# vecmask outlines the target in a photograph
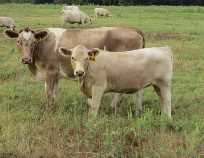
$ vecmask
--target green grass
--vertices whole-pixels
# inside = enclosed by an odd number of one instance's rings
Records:
[[[3,29],[0,29],[0,154],[9,157],[50,158],[89,157],[94,158],[98,157],[111,158],[178,158],[198,158],[204,144],[204,77],[204,47],[203,43],[204,37],[204,7],[186,7],[154,6],[143,7],[141,6],[117,7],[113,6],[108,8],[113,12],[113,17],[107,19],[103,18],[94,21],[93,25],[79,26],[83,28],[87,27],[110,26],[128,26],[140,28],[145,32],[146,42],[146,47],[168,45],[173,48],[174,58],[174,75],[172,83],[172,107],[173,119],[169,120],[164,116],[160,116],[160,103],[152,88],[145,89],[145,112],[139,117],[134,117],[134,104],[130,96],[125,96],[122,101],[116,117],[110,107],[110,96],[105,97],[99,112],[99,116],[94,120],[88,120],[87,117],[88,106],[85,97],[81,95],[78,83],[66,80],[60,82],[59,94],[57,100],[57,111],[53,114],[42,114],[42,108],[46,102],[44,97],[43,84],[34,80],[25,66],[21,64],[19,58],[20,56],[15,46],[15,41],[5,37],[3,33]],[[14,18],[18,28],[29,26],[33,28],[60,27],[61,25],[60,13],[62,6],[56,5],[5,4],[0,6],[0,16],[10,16]],[[82,6],[81,8],[92,16],[94,6]],[[78,25],[71,25],[67,24],[65,28],[74,27],[78,27]]]

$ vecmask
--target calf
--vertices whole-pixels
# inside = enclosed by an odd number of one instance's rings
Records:
[[[141,49],[125,52],[111,52],[105,51],[98,49],[87,49],[85,46],[79,45],[73,49],[69,49],[61,47],[59,49],[60,54],[65,57],[71,56],[71,62],[74,69],[74,75],[79,77],[81,87],[81,91],[88,97],[91,104],[90,113],[97,114],[100,104],[102,98],[104,94],[108,92],[125,93],[133,93],[137,91],[150,85],[154,87],[158,95],[161,99],[162,105],[163,105],[162,110],[168,117],[171,117],[171,89],[172,67],[172,56],[171,49],[167,47],[149,48]]]

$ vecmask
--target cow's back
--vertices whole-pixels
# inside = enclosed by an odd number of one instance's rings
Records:
[[[112,51],[127,51],[142,48],[144,48],[144,37],[141,31],[139,31],[134,29],[128,28],[117,28],[107,32],[106,37],[106,43],[107,50]]]
[[[88,48],[97,48],[104,49],[104,48],[110,51],[126,51],[141,48],[143,48],[144,44],[144,39],[143,35],[139,32],[133,29],[126,28],[110,27],[103,27],[101,28],[88,29],[76,30],[69,30],[65,31],[62,37],[60,42],[60,46],[68,48],[72,48],[76,46],[77,45],[83,45],[87,47]]]
[[[137,50],[130,51],[126,52],[108,52],[106,51],[101,53],[96,57],[96,61],[94,64],[90,64],[91,76],[94,76],[94,81],[99,83],[106,82],[107,87],[106,91],[119,92],[125,91],[130,92],[145,87],[149,85],[154,84],[159,81],[160,82],[165,82],[170,80],[172,75],[172,55],[171,50],[167,47],[163,47],[161,48],[148,48]],[[104,76],[99,78],[98,76]]]

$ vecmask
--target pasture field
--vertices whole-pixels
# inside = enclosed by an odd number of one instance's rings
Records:
[[[5,37],[3,33],[4,29],[0,29],[0,157],[39,158],[132,158],[198,158],[204,156],[204,43],[204,7],[197,7],[143,6],[118,7],[112,6],[108,8],[113,12],[113,17],[99,19],[91,25],[79,26],[83,28],[87,27],[110,26],[128,26],[140,28],[145,32],[146,43],[146,47],[169,45],[172,49],[174,54],[174,74],[172,82],[172,120],[168,120],[165,116],[160,115],[160,105],[159,100],[152,88],[145,89],[144,105],[145,109],[143,114],[138,117],[134,117],[134,104],[131,96],[127,95],[123,98],[118,109],[116,117],[113,111],[109,106],[111,98],[109,95],[105,97],[99,112],[99,116],[95,119],[89,120],[87,118],[88,105],[84,96],[82,96],[79,90],[79,83],[66,80],[61,80],[57,100],[57,109],[55,113],[45,114],[42,112],[42,108],[45,104],[44,90],[44,84],[34,80],[25,65],[20,64],[19,54],[15,46],[15,41]],[[17,29],[27,26],[34,28],[57,27],[61,27],[61,23],[60,12],[63,6],[59,5],[4,4],[0,6],[0,16],[10,16],[14,18],[17,24]],[[92,15],[94,6],[81,6],[81,9]],[[66,24],[66,28],[75,27],[80,27],[77,25],[72,25]]]

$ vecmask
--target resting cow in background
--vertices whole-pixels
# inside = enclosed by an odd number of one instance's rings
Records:
[[[92,23],[92,21],[90,17],[84,12],[80,10],[76,10],[77,9],[73,10],[63,10],[62,12],[63,14],[64,24],[67,22],[71,24],[78,23],[78,24],[82,24],[82,25],[86,23]]]
[[[15,30],[16,25],[14,20],[10,17],[0,17],[0,27],[5,27],[10,29]]]
[[[110,51],[120,51],[136,49],[144,47],[144,37],[142,33],[134,29],[113,27],[103,27],[99,28],[77,30],[67,30],[59,28],[51,28],[39,30],[33,30],[29,28],[25,28],[19,32],[17,32],[10,30],[6,30],[5,33],[8,37],[13,38],[17,38],[17,46],[20,50],[21,54],[21,60],[23,64],[27,64],[29,69],[36,78],[45,82],[45,87],[46,95],[48,100],[47,109],[52,110],[54,106],[54,102],[56,95],[57,90],[58,82],[60,78],[73,78],[74,76],[70,58],[62,58],[57,51],[59,47],[72,48],[79,44],[83,44],[88,48],[95,48],[95,47],[103,49],[104,47]]]
[[[59,53],[66,58],[67,56],[71,56],[71,62],[74,69],[74,75],[79,77],[81,87],[81,91],[89,98],[90,107],[89,114],[97,114],[103,95],[108,92],[125,93],[133,93],[139,90],[148,86],[153,86],[161,100],[162,106],[162,112],[171,118],[171,88],[172,68],[173,62],[171,49],[167,47],[151,48],[147,48],[135,50],[124,52],[111,52],[105,51],[98,49],[88,49],[81,45],[80,45],[72,49],[62,48],[64,47],[59,48]]]
[[[106,10],[108,9],[102,8],[96,8],[94,9],[95,17],[98,18],[99,16],[108,17],[112,16],[110,12],[111,11]]]

